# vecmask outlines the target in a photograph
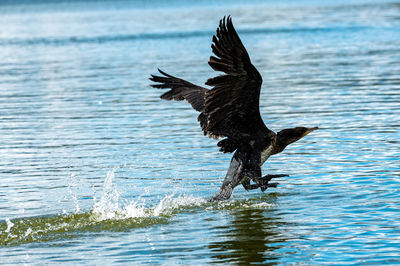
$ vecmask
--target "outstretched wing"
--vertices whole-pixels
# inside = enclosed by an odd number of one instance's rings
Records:
[[[204,104],[205,92],[209,90],[202,87],[191,83],[187,81],[173,76],[166,73],[159,69],[157,70],[164,76],[151,75],[150,80],[159,83],[150,85],[155,88],[164,89],[171,89],[166,92],[159,97],[165,100],[174,100],[181,101],[185,99],[189,102],[196,111],[202,112],[204,108]]]
[[[216,33],[213,37],[212,50],[215,56],[210,57],[209,64],[214,70],[226,73],[207,80],[206,84],[214,88],[205,92],[205,107],[203,113],[206,124],[202,126],[204,133],[212,137],[219,137],[224,136],[234,140],[253,138],[261,132],[265,133],[269,131],[263,122],[259,110],[259,102],[262,80],[261,76],[255,67],[251,63],[249,56],[234,27],[230,16],[222,18]]]

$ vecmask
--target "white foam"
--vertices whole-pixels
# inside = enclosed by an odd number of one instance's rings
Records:
[[[257,203],[250,205],[246,206],[249,208],[260,209],[266,209],[277,206],[274,204],[269,203],[265,202],[260,202],[262,203]]]
[[[202,204],[206,203],[206,200],[202,198],[195,197],[190,195],[179,195],[178,197],[174,197],[174,194],[171,194],[164,197],[159,203],[153,210],[153,216],[168,215],[172,214],[173,210],[179,209],[183,207],[195,206],[199,206]]]
[[[27,231],[25,233],[25,237],[28,237],[32,232],[32,231],[31,227],[28,227]]]

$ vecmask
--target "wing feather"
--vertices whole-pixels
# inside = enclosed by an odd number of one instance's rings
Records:
[[[213,88],[210,90],[173,76],[159,70],[163,76],[151,75],[150,79],[159,84],[152,84],[153,88],[170,89],[160,96],[166,100],[187,100],[195,110],[199,111],[198,120],[205,135],[214,138],[227,137],[217,144],[223,152],[232,152],[246,142],[273,134],[263,123],[259,110],[259,102],[262,80],[261,76],[250,60],[249,56],[232,23],[232,19],[229,17],[221,19],[215,35],[213,36],[211,48],[214,55],[211,55],[208,63],[212,69],[224,73],[207,80],[206,84]]]
[[[192,106],[196,111],[202,112],[204,108],[205,92],[209,90],[202,87],[191,83],[187,81],[173,76],[166,73],[159,69],[158,69],[160,73],[165,76],[151,75],[150,80],[159,83],[150,85],[155,88],[166,89],[171,89],[159,97],[166,100],[176,100],[178,101],[187,100]]]
[[[269,131],[263,122],[259,110],[259,99],[262,79],[258,71],[251,63],[249,56],[234,27],[230,16],[220,20],[219,26],[213,38],[211,47],[214,54],[209,60],[209,64],[213,70],[225,73],[207,80],[206,85],[212,86],[211,90],[206,91],[205,96],[205,107],[203,112],[207,119],[206,126],[202,127],[205,133],[212,137],[220,137],[224,136],[233,139],[247,138],[253,136],[261,131],[265,132]]]

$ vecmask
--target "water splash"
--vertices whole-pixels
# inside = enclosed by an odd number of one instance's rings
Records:
[[[117,168],[114,168],[113,170],[107,173],[107,176],[104,182],[103,191],[103,195],[100,200],[94,206],[92,213],[96,220],[101,221],[111,219],[124,219],[144,217],[167,217],[174,214],[178,210],[184,207],[191,207],[200,206],[206,203],[205,199],[192,196],[180,195],[176,196],[176,191],[162,198],[158,204],[151,206],[139,197],[135,201],[129,202],[121,203],[120,197],[121,195],[113,181],[115,177],[115,172]]]
[[[117,215],[121,209],[119,205],[120,194],[116,186],[113,182],[115,176],[115,172],[117,168],[112,169],[114,170],[108,172],[103,187],[103,194],[99,202],[95,202],[93,210],[93,214],[97,215],[99,220],[114,219],[120,215]]]
[[[80,212],[80,208],[76,189],[77,187],[77,178],[75,174],[71,174],[70,179],[68,185],[68,193],[72,199],[75,206],[75,213],[79,213]],[[63,212],[66,213],[65,209]]]
[[[7,218],[4,222],[0,222],[0,246],[9,245],[17,245],[25,243],[51,241],[63,238],[74,238],[90,232],[119,231],[126,231],[135,228],[147,227],[155,224],[168,223],[170,217],[190,209],[198,209],[199,211],[212,210],[228,210],[240,208],[258,208],[263,209],[272,207],[271,204],[263,202],[263,199],[255,199],[235,200],[216,203],[210,203],[205,199],[189,195],[180,194],[176,191],[170,194],[166,195],[158,201],[149,203],[139,195],[134,201],[125,201],[121,200],[121,194],[118,190],[117,185],[114,183],[116,167],[114,169],[108,172],[104,182],[102,195],[99,201],[94,200],[93,208],[87,212],[80,212],[78,199],[72,190],[70,185],[69,189],[72,201],[74,201],[76,207],[74,213],[64,213],[59,215],[13,219],[12,221]]]
[[[103,187],[103,193],[99,201],[95,201],[92,210],[85,212],[80,212],[78,199],[71,189],[74,183],[75,177],[73,177],[68,190],[75,205],[75,212],[71,214],[65,213],[54,216],[49,216],[22,218],[13,219],[12,222],[8,217],[4,222],[0,222],[0,245],[16,245],[24,243],[50,241],[62,238],[70,238],[77,237],[88,232],[117,231],[125,231],[134,228],[150,226],[154,224],[167,223],[169,217],[178,213],[183,209],[197,207],[206,202],[205,200],[191,196],[179,195],[177,197],[175,193],[167,195],[157,203],[152,205],[141,199],[140,195],[136,200],[129,202],[122,202],[121,195],[114,182],[116,167],[112,171],[108,172]]]

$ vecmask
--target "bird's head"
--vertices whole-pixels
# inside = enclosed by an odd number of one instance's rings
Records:
[[[283,149],[290,144],[295,142],[302,138],[311,132],[318,129],[318,127],[307,128],[305,127],[296,127],[294,128],[284,129],[277,133],[277,139],[279,143],[282,147]]]

